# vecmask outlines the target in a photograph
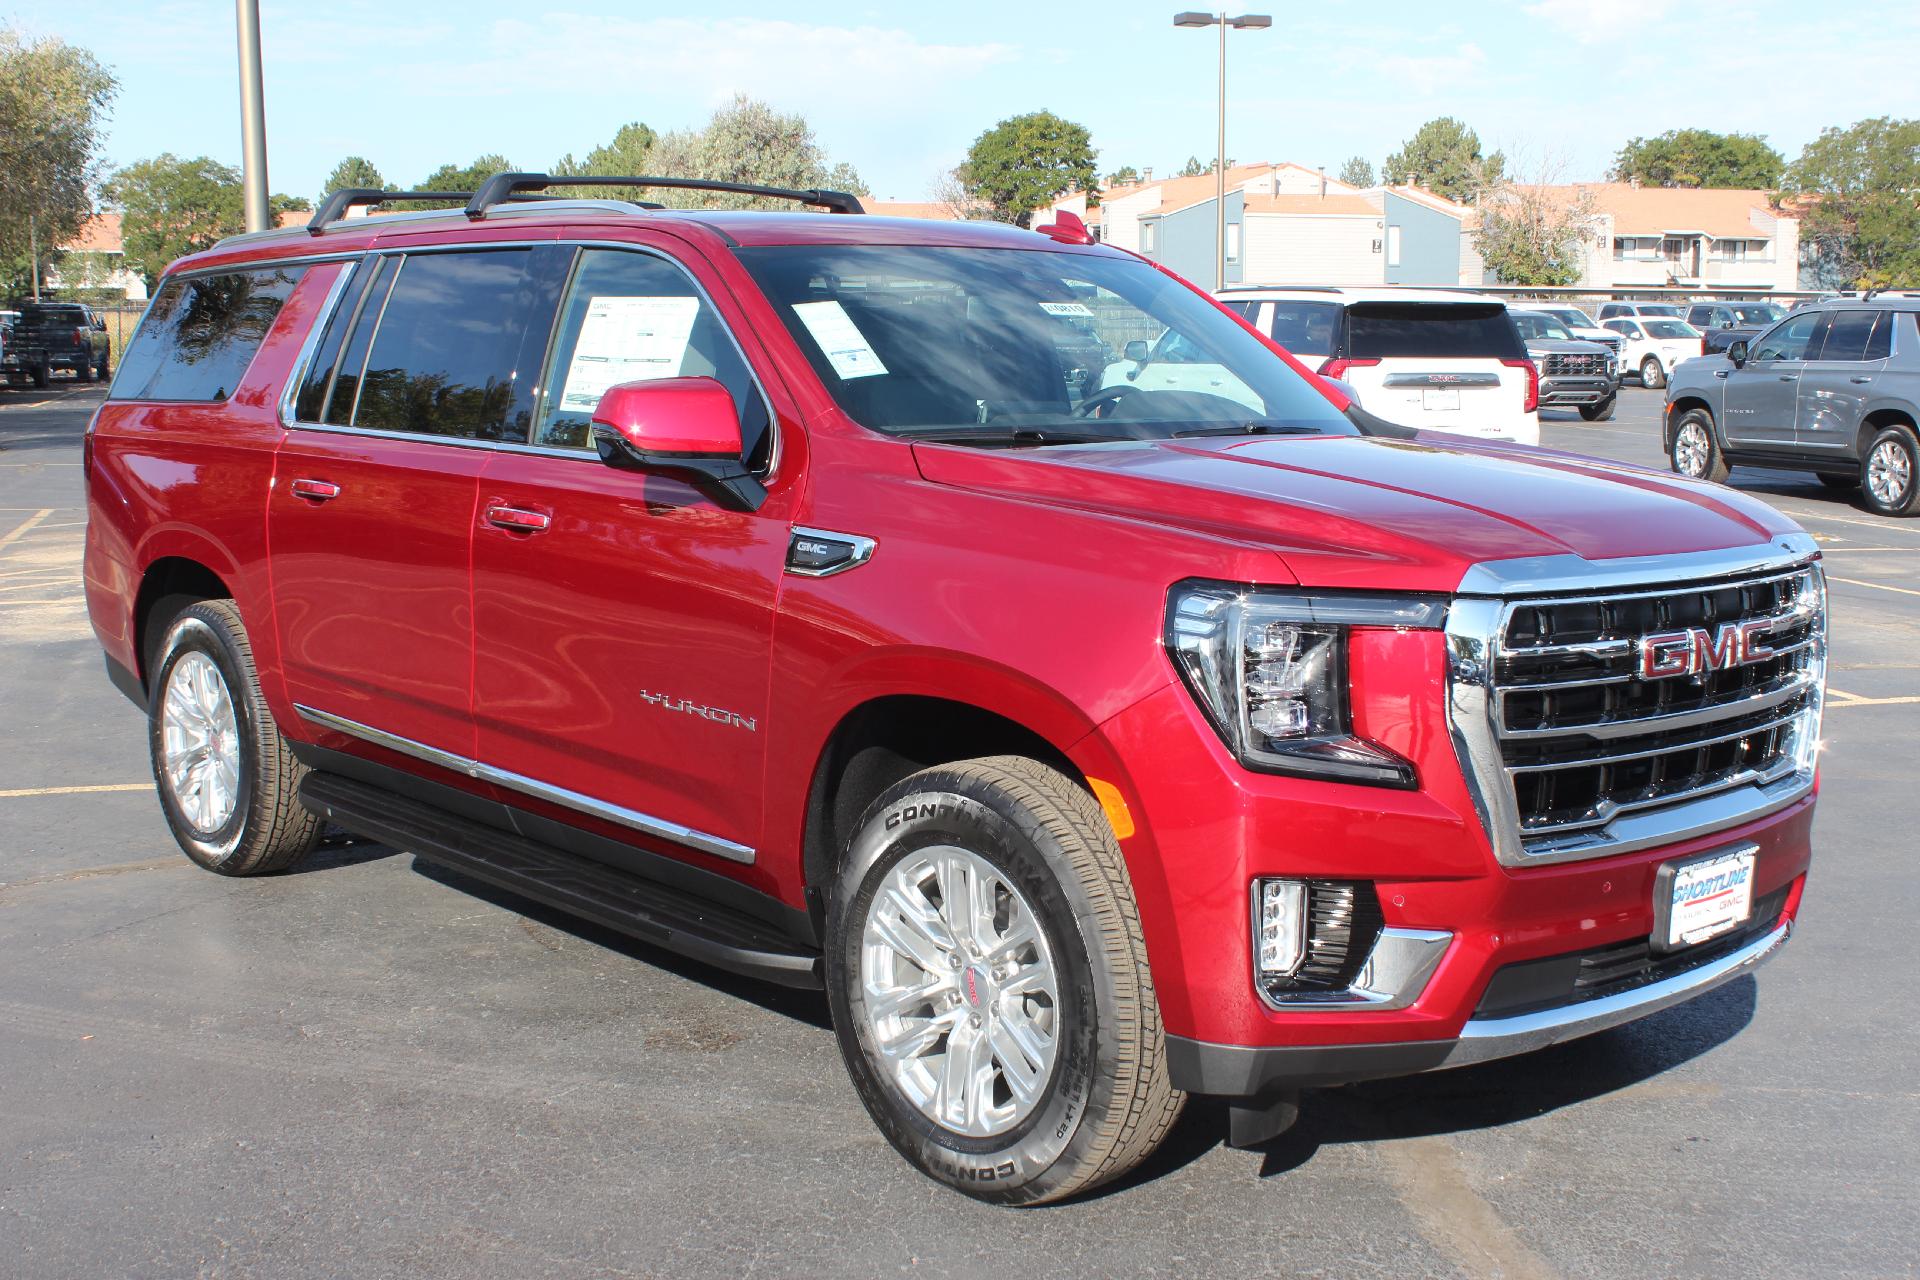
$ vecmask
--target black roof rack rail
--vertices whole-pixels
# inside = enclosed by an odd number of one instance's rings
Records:
[[[320,235],[328,225],[341,219],[351,207],[406,201],[470,201],[474,193],[459,191],[391,191],[367,188],[345,188],[332,192],[306,227],[311,235]]]
[[[712,191],[791,200],[841,214],[861,214],[865,212],[858,198],[850,193],[820,189],[795,189],[702,179],[648,176],[555,175],[505,172],[490,177],[467,203],[466,215],[478,219],[490,208],[556,186],[572,186],[661,188]]]

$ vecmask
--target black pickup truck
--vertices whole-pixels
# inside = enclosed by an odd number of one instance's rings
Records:
[[[37,387],[47,387],[54,371],[70,371],[80,383],[108,377],[110,366],[110,345],[103,318],[81,303],[24,303],[5,335],[5,350],[0,356],[0,372],[8,383],[31,381]]]

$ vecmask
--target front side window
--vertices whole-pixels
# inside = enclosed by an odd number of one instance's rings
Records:
[[[1052,251],[919,246],[811,245],[752,248],[736,251],[829,391],[851,419],[879,432],[996,444],[1032,444],[1248,430],[1351,434],[1355,430],[1316,388],[1206,298],[1136,259]]]
[[[292,266],[173,278],[162,285],[126,351],[112,389],[112,398],[194,402],[226,401],[241,380],[285,302],[307,268]]]
[[[1332,353],[1340,310],[1339,303],[1289,300],[1275,302],[1270,325],[1270,337],[1294,354],[1325,356]]]
[[[602,393],[616,384],[683,376],[712,376],[727,386],[740,413],[746,456],[758,465],[770,447],[770,419],[766,403],[723,322],[682,270],[661,258],[644,253],[598,248],[582,250],[561,308],[533,438],[534,444],[562,448],[591,448],[590,422]]]
[[[1805,359],[1818,329],[1824,326],[1826,313],[1810,312],[1784,322],[1758,340],[1753,349],[1752,359],[1758,361],[1799,360]]]

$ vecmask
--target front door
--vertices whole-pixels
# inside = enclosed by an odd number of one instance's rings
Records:
[[[515,374],[528,344],[537,365],[559,281],[540,287],[535,250],[374,255],[357,266],[296,398],[296,423],[279,451],[268,516],[275,614],[288,693],[309,723],[422,756],[471,757],[471,551],[479,478],[492,446],[524,430],[531,404]]]
[[[764,469],[774,453],[772,408],[720,314],[687,269],[665,256],[636,249],[582,248],[561,307],[528,452],[498,454],[482,478],[474,557],[476,754],[496,781],[534,797],[625,829],[614,833],[689,859],[749,864],[758,839],[774,608],[790,535],[788,512],[797,489],[792,474],[768,475],[769,498],[757,512],[729,510],[680,478],[608,468],[593,453],[587,427],[601,392],[617,383],[672,376],[713,375],[733,390],[750,461]]]
[[[1879,372],[1885,367],[1891,350],[1893,313],[1866,309],[1834,310],[1819,355],[1807,361],[1799,382],[1798,446],[1836,458],[1854,457],[1859,423]]]
[[[1794,444],[1798,401],[1798,385],[1808,349],[1825,328],[1826,315],[1822,312],[1809,312],[1787,319],[1751,342],[1746,364],[1728,369],[1725,381],[1723,431],[1729,445],[1736,449],[1785,450]]]

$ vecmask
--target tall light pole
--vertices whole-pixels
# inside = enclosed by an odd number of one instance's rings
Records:
[[[1249,14],[1232,17],[1225,14],[1188,11],[1175,14],[1173,22],[1176,27],[1202,27],[1217,26],[1219,30],[1219,88],[1216,171],[1216,290],[1224,289],[1226,282],[1226,211],[1225,207],[1226,135],[1226,34],[1229,27],[1240,29],[1265,29],[1272,25],[1271,15]]]
[[[243,149],[243,183],[246,227],[248,231],[264,230],[270,226],[266,161],[265,125],[258,0],[236,0]]]

